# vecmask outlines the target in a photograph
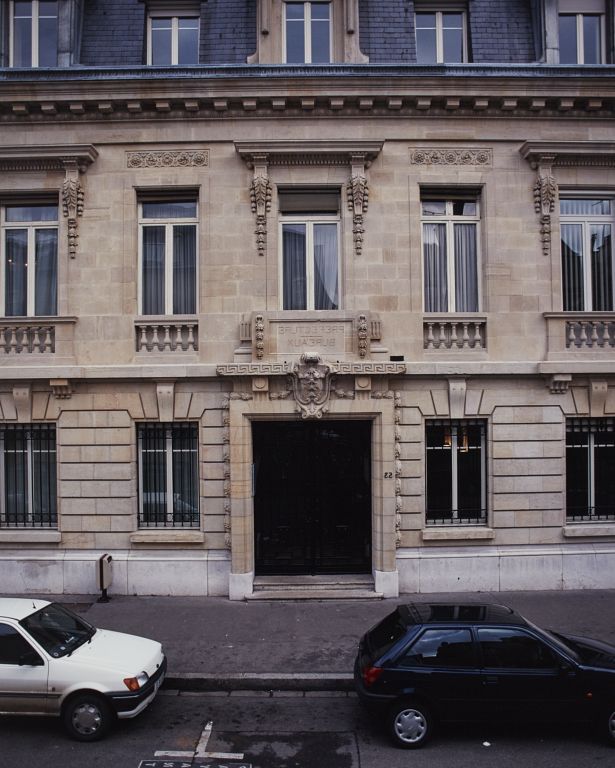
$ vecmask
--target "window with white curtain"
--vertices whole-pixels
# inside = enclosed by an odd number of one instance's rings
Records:
[[[422,213],[424,312],[463,313],[479,311],[479,226],[480,218],[479,203],[476,198],[452,198],[423,196],[421,204]]]
[[[15,0],[10,4],[11,19],[10,28],[10,67],[56,67],[58,56],[58,2],[54,0],[33,0],[26,2]]]
[[[329,63],[331,59],[331,2],[319,1],[315,0],[311,2],[284,2],[285,28],[285,62],[290,63]]]
[[[2,265],[0,306],[5,317],[52,316],[57,314],[58,254],[58,205],[54,203],[29,204],[25,203],[5,204],[2,208]]]
[[[193,422],[175,422],[171,423],[143,423],[137,425],[139,494],[139,527],[198,527],[200,522],[199,509],[198,444],[198,425]]]
[[[56,425],[40,424],[20,424],[16,425],[0,424],[0,528],[55,528],[57,524]]]
[[[281,284],[282,310],[335,310],[340,308],[339,285],[339,190],[311,190],[290,189],[279,191],[281,242]]]
[[[566,421],[566,516],[569,521],[594,521],[615,519],[615,418],[574,418]]]
[[[613,199],[601,196],[560,198],[560,219],[563,301],[563,310],[568,311],[613,311],[613,260],[612,243]]]
[[[187,315],[196,313],[197,269],[197,203],[195,199],[176,200],[140,201],[139,206],[140,251],[140,307],[142,315]]]

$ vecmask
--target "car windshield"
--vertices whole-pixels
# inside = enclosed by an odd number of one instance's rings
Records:
[[[528,620],[526,619],[527,624],[532,628],[544,636],[546,636],[550,642],[558,647],[558,649],[578,662],[579,658],[578,649],[565,638],[558,633],[538,627]]]
[[[19,622],[21,626],[54,658],[70,655],[74,650],[89,640],[96,633],[96,628],[66,608],[56,603],[51,603]]]

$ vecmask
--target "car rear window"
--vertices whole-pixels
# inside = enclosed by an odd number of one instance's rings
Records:
[[[374,656],[382,656],[396,644],[398,640],[405,636],[408,627],[408,623],[398,608],[379,623],[372,628],[367,634],[367,640],[370,650]]]

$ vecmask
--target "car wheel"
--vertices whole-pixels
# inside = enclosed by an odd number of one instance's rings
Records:
[[[615,747],[615,705],[607,709],[605,715],[604,719],[604,723],[606,726],[604,733],[608,742]]]
[[[432,716],[427,708],[422,704],[412,701],[403,701],[390,709],[388,722],[389,730],[392,740],[397,746],[408,749],[421,747],[430,737],[433,726]]]
[[[84,693],[75,696],[68,700],[63,709],[62,716],[64,725],[70,736],[76,740],[88,742],[100,739],[109,731],[113,718],[112,711],[104,698],[94,693]]]

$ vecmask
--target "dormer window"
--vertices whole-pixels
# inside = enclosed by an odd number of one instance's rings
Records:
[[[177,65],[190,66],[199,63],[199,16],[186,16],[160,15],[156,14],[148,16],[148,54],[147,63],[156,66],[172,66]]]
[[[285,2],[285,59],[287,63],[328,63],[332,60],[331,51],[331,2]]]
[[[466,23],[466,14],[462,9],[454,8],[439,9],[430,5],[417,5],[417,10],[415,16],[416,52],[417,62],[421,64],[444,63],[460,63],[468,61]]]
[[[601,64],[605,62],[604,25],[604,0],[589,0],[585,2],[579,1],[570,2],[562,0],[559,5],[558,27],[559,31],[559,60],[561,64]]]
[[[10,66],[34,68],[39,67],[56,67],[58,62],[58,2],[54,0],[32,0],[28,3],[15,0],[10,7],[11,16],[10,23]]]

